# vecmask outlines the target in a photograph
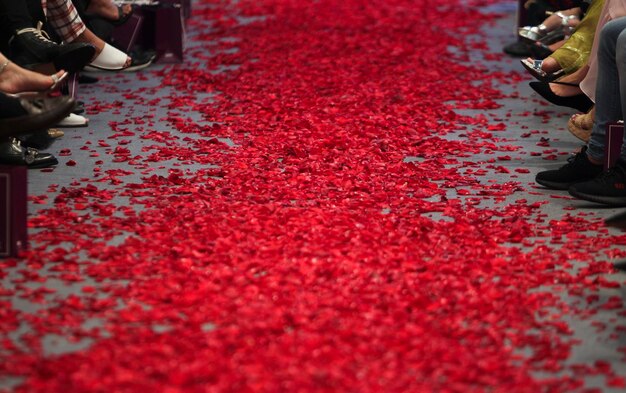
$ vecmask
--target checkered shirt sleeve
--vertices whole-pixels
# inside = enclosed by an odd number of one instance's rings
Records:
[[[47,17],[48,22],[54,27],[58,35],[62,38],[64,42],[69,43],[73,41],[85,31],[86,27],[76,10],[71,0],[42,0],[42,6]]]

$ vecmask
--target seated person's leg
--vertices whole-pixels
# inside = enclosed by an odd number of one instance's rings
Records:
[[[606,24],[600,34],[598,53],[598,78],[596,88],[596,108],[594,124],[590,140],[587,146],[567,164],[557,170],[544,171],[537,174],[536,181],[540,184],[549,188],[567,190],[579,186],[576,184],[586,184],[602,173],[606,141],[605,142],[606,128],[609,123],[622,119],[622,103],[620,91],[620,72],[617,67],[626,68],[626,63],[617,61],[616,54],[619,48],[620,56],[623,51],[618,45],[626,45],[626,18],[620,18]]]
[[[95,56],[92,63],[105,69],[122,69],[130,65],[132,60],[122,52],[108,45],[87,28],[78,14],[74,6],[70,0],[48,0],[47,4],[48,20],[65,42],[72,43],[76,42],[89,44],[96,48]]]
[[[624,31],[626,27],[626,18],[620,18],[607,23],[601,32],[598,49],[598,76],[596,86],[596,112],[593,130],[589,144],[588,154],[591,160],[599,163],[603,161],[606,142],[605,140],[606,128],[609,123],[623,119],[622,107],[623,105],[620,92],[620,86],[626,83],[620,79],[625,71],[626,63],[620,62],[619,56],[623,56],[623,49],[618,46],[626,44],[626,35]]]

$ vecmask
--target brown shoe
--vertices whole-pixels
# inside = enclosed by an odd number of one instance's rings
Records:
[[[71,98],[67,96],[53,97],[47,97],[45,94],[33,95],[28,94],[24,95],[11,96],[0,93],[0,109],[0,138],[11,137],[43,130],[47,129],[66,117],[71,112],[76,102]]]

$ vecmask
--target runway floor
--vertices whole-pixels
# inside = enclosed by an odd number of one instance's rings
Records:
[[[533,183],[537,171],[558,167],[582,144],[565,129],[571,111],[547,104],[531,92],[519,61],[501,54],[501,47],[513,39],[514,3],[501,1],[347,0],[196,0],[187,27],[185,62],[175,65],[156,65],[139,73],[99,74],[100,83],[80,86],[79,98],[86,102],[90,126],[71,130],[49,150],[61,160],[54,170],[29,170],[30,249],[23,259],[0,261],[0,390],[32,392],[241,392],[462,392],[485,391],[519,392],[622,391],[626,386],[625,277],[611,263],[626,258],[625,211],[574,200],[565,192],[547,190]]]

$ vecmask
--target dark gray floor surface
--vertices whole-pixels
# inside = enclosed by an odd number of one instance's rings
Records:
[[[36,170],[29,171],[29,195],[48,195],[43,204],[30,201],[29,212],[34,215],[39,209],[50,207],[59,188],[104,178],[107,170],[127,168],[127,163],[113,163],[111,151],[124,139],[129,141],[122,145],[134,154],[145,154],[141,149],[155,142],[139,138],[142,133],[136,132],[134,136],[113,137],[108,122],[121,122],[127,117],[142,115],[154,117],[156,130],[173,131],[164,118],[177,112],[167,108],[168,96],[172,93],[169,88],[158,88],[159,81],[151,72],[169,66],[155,65],[145,72],[137,74],[94,74],[102,79],[102,83],[91,86],[81,85],[79,98],[85,101],[88,108],[95,104],[109,105],[116,102],[120,105],[95,115],[88,115],[91,124],[85,128],[65,130],[66,136],[51,147],[50,152],[58,156],[60,163],[52,172]],[[536,188],[532,179],[538,170],[560,167],[564,160],[548,161],[525,153],[545,149],[537,146],[537,138],[519,138],[528,129],[545,131],[545,136],[550,138],[550,148],[562,152],[573,151],[582,144],[565,129],[567,118],[574,112],[549,105],[538,99],[524,81],[514,88],[520,96],[530,99],[512,98],[503,100],[501,109],[489,111],[494,118],[506,119],[509,113],[508,128],[499,135],[524,148],[511,154],[512,160],[501,164],[512,170],[519,167],[531,169],[529,174],[518,173],[516,178],[530,190],[537,191],[539,195],[529,194],[522,196],[530,201],[551,201],[540,208],[549,218],[558,218],[573,211],[565,209],[572,207],[601,218],[609,218],[624,212],[624,209],[599,208],[595,205],[568,199],[549,197],[560,193]],[[626,346],[626,336],[618,342],[607,337],[610,332],[599,333],[590,320],[582,321],[572,316],[569,322],[581,344],[575,347],[569,362],[591,364],[597,360],[609,361],[620,375],[626,375],[626,363],[616,361],[624,356],[616,350],[620,346]],[[485,34],[496,52],[513,38],[514,15],[511,1],[497,7],[501,11],[505,11],[507,16],[495,25],[485,27]],[[44,338],[45,352],[49,354],[67,353],[89,347],[89,341],[70,343],[57,335]],[[147,95],[163,100],[156,105],[138,104],[120,96],[119,90],[155,88]],[[139,182],[144,174],[166,174],[170,168],[179,168],[175,160],[166,165],[162,163],[121,178],[126,182]],[[73,293],[88,283],[75,287],[57,280],[51,280],[45,285],[58,291],[56,296]],[[506,58],[487,64],[505,71],[521,69],[518,59]],[[615,310],[602,310],[592,319],[611,325],[618,317]],[[40,306],[15,297],[12,304],[20,310],[35,312]],[[602,299],[617,295],[626,300],[626,294],[623,286],[619,289],[602,289],[599,294]],[[537,108],[550,111],[548,123],[542,123],[542,117],[524,115]],[[19,384],[19,379],[0,378],[0,388]],[[603,378],[588,378],[587,387],[604,386]],[[626,275],[618,273],[607,278],[624,283]],[[10,287],[13,273],[0,280],[0,284]],[[98,187],[124,187],[104,180]],[[122,198],[112,201],[120,206],[128,202]],[[17,338],[29,329],[25,327],[13,336]],[[485,160],[491,157],[476,156],[471,160]],[[141,126],[128,125],[129,128],[141,131]],[[512,92],[510,86],[502,86],[504,92]],[[185,166],[183,170],[192,171],[193,167]],[[483,63],[484,59],[476,58],[477,64]],[[521,194],[517,193],[511,199],[519,199]],[[191,38],[195,31],[189,31]],[[603,389],[616,392],[621,390]]]

